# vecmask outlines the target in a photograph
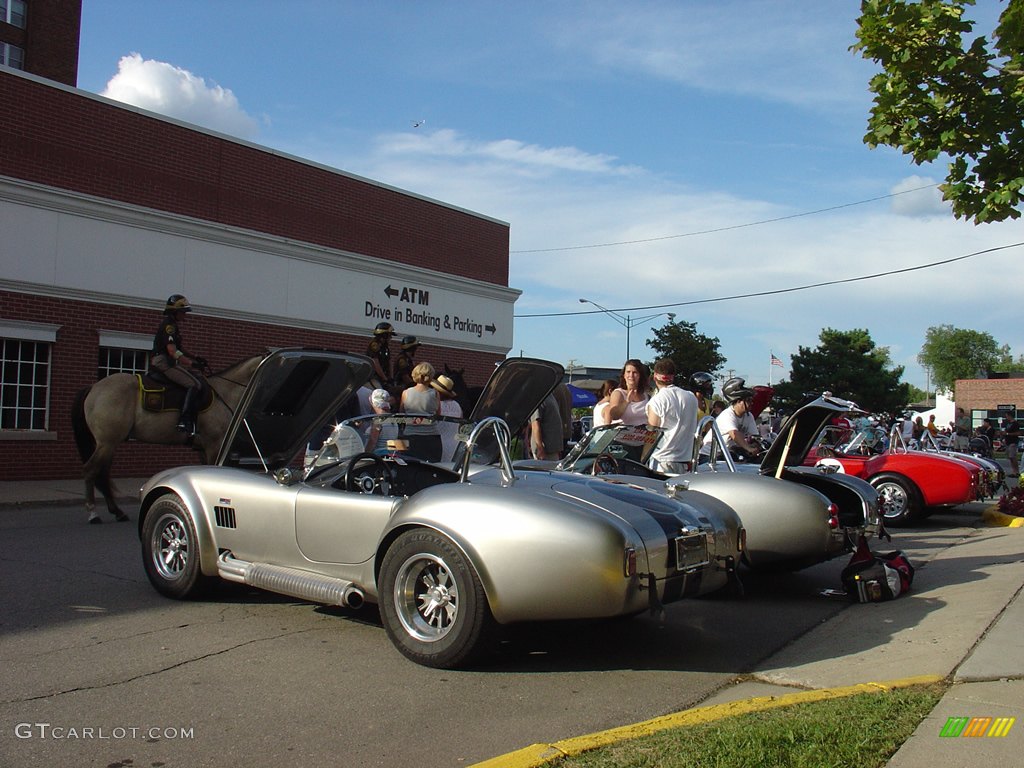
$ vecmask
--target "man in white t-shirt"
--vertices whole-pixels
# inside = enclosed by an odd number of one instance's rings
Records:
[[[653,376],[657,390],[646,406],[648,424],[653,427],[662,427],[665,431],[657,448],[651,455],[651,468],[666,474],[682,474],[690,469],[693,455],[695,433],[697,425],[699,404],[693,392],[675,386],[676,366],[672,360],[666,358],[655,363]]]
[[[723,393],[730,405],[722,411],[716,419],[716,423],[725,440],[726,448],[731,451],[740,450],[752,457],[760,454],[760,447],[751,439],[758,435],[758,429],[754,418],[750,411],[753,402],[754,391],[746,387],[744,378],[736,377],[727,381],[723,386]],[[710,454],[712,435],[710,430],[703,443],[701,450],[702,455]]]

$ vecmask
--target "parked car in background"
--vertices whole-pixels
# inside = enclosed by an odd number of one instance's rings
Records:
[[[888,444],[883,447],[867,445],[859,432],[826,426],[818,437],[816,446],[807,454],[804,463],[810,466],[830,466],[840,472],[864,479],[878,490],[885,523],[891,525],[904,525],[922,519],[932,508],[957,505],[984,498],[986,491],[984,472],[976,462],[950,455],[909,449],[904,444],[897,428],[892,430]]]
[[[724,440],[711,419],[701,423],[711,429],[717,448],[713,461],[681,476],[667,476],[649,468],[648,459],[663,436],[660,429],[643,426],[610,425],[593,429],[563,461],[555,463],[519,461],[517,467],[549,466],[557,470],[604,476],[688,499],[710,497],[736,511],[747,534],[743,560],[752,569],[799,569],[851,552],[861,535],[870,538],[879,532],[879,494],[866,482],[823,468],[804,468],[801,461],[824,422],[839,412],[845,412],[849,403],[835,404],[822,400],[800,409],[782,423],[779,435],[763,464],[739,465],[724,451]]]
[[[177,599],[196,597],[224,579],[314,602],[357,608],[376,602],[387,636],[404,656],[426,666],[448,668],[469,665],[491,646],[501,625],[542,620],[598,618],[629,615],[721,589],[734,579],[744,537],[737,517],[724,506],[595,477],[514,469],[509,452],[511,437],[563,377],[561,365],[516,357],[505,361],[493,374],[469,420],[456,424],[459,444],[452,462],[430,462],[415,454],[413,437],[432,437],[438,424],[429,416],[405,414],[339,423],[305,472],[297,470],[307,440],[369,377],[373,368],[365,356],[319,350],[277,350],[258,367],[232,420],[215,466],[183,466],[156,474],[142,487],[139,526],[145,572],[158,592]]]

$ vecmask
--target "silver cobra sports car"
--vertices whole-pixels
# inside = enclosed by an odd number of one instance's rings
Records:
[[[725,448],[725,442],[711,416],[702,421],[697,434],[712,433],[710,461],[694,465],[692,472],[672,477],[649,469],[649,458],[663,435],[661,429],[617,424],[596,428],[585,436],[566,458],[555,465],[556,469],[616,478],[695,502],[707,495],[735,510],[747,535],[742,560],[749,568],[800,569],[853,551],[861,534],[869,538],[880,531],[878,493],[865,481],[835,472],[832,468],[807,468],[799,466],[824,423],[837,414],[847,413],[852,404],[823,396],[803,406],[783,423],[779,434],[759,464],[735,461]],[[518,462],[516,468],[540,465],[536,462]]]
[[[450,462],[427,461],[417,456],[414,446],[431,442],[444,431],[438,420],[411,414],[341,423],[305,471],[297,468],[307,441],[371,375],[371,363],[362,356],[330,351],[290,349],[273,352],[257,369],[227,433],[215,466],[184,466],[158,473],[142,487],[139,526],[146,575],[161,594],[180,599],[197,596],[220,580],[234,581],[313,602],[359,608],[364,602],[378,604],[385,632],[403,655],[418,663],[443,669],[470,664],[490,645],[501,625],[541,620],[598,618],[633,614],[684,598],[719,590],[734,578],[744,538],[737,517],[722,503],[703,506],[615,479],[512,469],[510,439],[563,376],[561,365],[520,358],[506,360],[494,373],[469,420],[453,423],[457,447]]]

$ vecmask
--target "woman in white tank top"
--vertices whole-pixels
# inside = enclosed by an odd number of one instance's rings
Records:
[[[631,425],[647,424],[646,405],[649,399],[649,373],[645,364],[635,358],[627,361],[623,367],[618,388],[612,392],[606,414],[610,421],[618,420]]]

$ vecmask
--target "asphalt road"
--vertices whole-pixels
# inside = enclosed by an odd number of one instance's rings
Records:
[[[135,524],[85,525],[79,506],[0,509],[0,766],[280,766],[284,765],[409,766],[463,766],[537,742],[554,741],[689,708],[847,606],[844,600],[820,596],[821,589],[837,586],[845,558],[794,574],[744,576],[748,595],[686,601],[669,606],[663,619],[646,615],[628,620],[521,627],[510,633],[498,656],[473,671],[439,671],[413,665],[390,646],[375,610],[328,609],[229,583],[207,602],[176,602],[157,595],[144,576]],[[922,529],[897,534],[895,543],[921,560],[960,537],[977,519],[957,512],[936,516]]]

